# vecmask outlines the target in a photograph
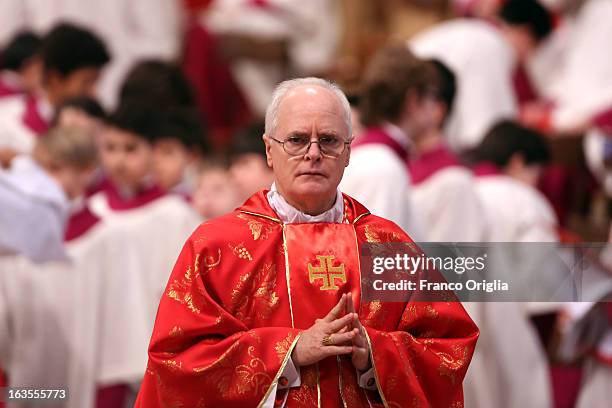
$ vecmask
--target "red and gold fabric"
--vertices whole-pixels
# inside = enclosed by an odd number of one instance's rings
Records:
[[[365,302],[360,301],[361,275],[359,257],[360,244],[371,242],[412,242],[408,236],[391,222],[372,215],[361,205],[345,195],[345,223],[283,224],[268,204],[264,191],[253,196],[241,207],[229,215],[203,223],[187,241],[172,273],[160,305],[149,349],[149,362],[136,407],[260,407],[276,386],[302,330],[307,329],[337,303],[343,293],[351,292],[362,323],[366,329],[379,392],[366,391],[358,386],[357,374],[348,357],[325,359],[311,366],[301,367],[301,386],[289,389],[286,407],[366,407],[370,406],[401,407],[463,407],[462,383],[479,331],[458,302],[438,303],[419,302],[397,303]]]

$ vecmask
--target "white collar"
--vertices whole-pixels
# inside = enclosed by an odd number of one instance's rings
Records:
[[[342,223],[344,212],[343,198],[340,190],[337,190],[336,200],[333,207],[321,214],[314,216],[303,213],[288,203],[277,190],[275,183],[273,183],[270,190],[267,194],[267,198],[270,205],[277,214],[283,223],[289,224],[300,223]]]

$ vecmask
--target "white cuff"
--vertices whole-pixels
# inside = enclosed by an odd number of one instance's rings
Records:
[[[360,387],[372,391],[377,391],[377,386],[375,376],[374,367],[371,367],[370,369],[362,374],[358,374],[358,382]]]
[[[277,390],[284,390],[293,387],[299,387],[301,384],[300,371],[299,367],[294,364],[291,358],[289,358],[281,374],[277,383],[273,388],[263,405],[262,408],[273,408],[276,398]],[[287,399],[288,392],[286,392],[281,406],[284,407]]]

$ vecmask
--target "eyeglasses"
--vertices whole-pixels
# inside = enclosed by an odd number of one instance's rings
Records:
[[[282,145],[286,153],[293,156],[305,155],[309,150],[313,143],[318,143],[322,155],[333,158],[336,158],[343,154],[346,148],[352,141],[343,140],[335,136],[322,136],[317,140],[313,140],[305,136],[299,136],[290,136],[283,141],[271,137],[269,138]]]

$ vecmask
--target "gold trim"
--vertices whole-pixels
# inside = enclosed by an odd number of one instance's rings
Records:
[[[282,224],[282,229],[283,247],[285,260],[286,276],[287,293],[288,293],[290,311],[292,328],[295,328],[294,323],[294,317],[292,305],[292,301],[290,285],[290,273],[288,255],[288,250],[285,231],[285,224]]]
[[[367,332],[367,330],[364,330],[365,335],[368,343],[370,356],[371,361],[374,372],[377,388],[381,397],[383,404],[385,408],[389,408],[389,406],[382,390],[382,385],[379,379],[374,359],[372,345],[371,346],[371,341]]]
[[[371,214],[370,212],[366,212],[366,213],[360,215],[356,218],[354,219],[353,224],[354,225],[356,223],[362,218],[366,216]]]
[[[258,405],[257,408],[261,408],[265,402],[268,398],[272,390],[277,384],[281,374],[284,370],[289,359],[296,344],[300,337],[301,333],[296,336],[296,337],[292,343],[281,365],[267,391],[263,398]]]
[[[343,405],[344,408],[348,408],[345,399],[343,391],[344,385],[342,373],[342,368],[340,356],[336,356],[337,358],[338,367],[339,387],[340,394]]]
[[[316,368],[317,388],[317,407],[320,408],[321,408],[321,397],[320,380],[319,369],[319,365],[320,364],[316,363]]]
[[[354,225],[353,223],[353,225],[354,235],[356,247],[357,254],[357,258],[358,262],[357,261],[359,276],[359,298],[360,302],[359,303],[357,312],[359,317],[361,313],[362,298],[361,285],[362,279],[361,270],[360,249],[358,241],[356,229]]]
[[[284,224],[283,223],[280,219],[257,213],[243,210],[238,210],[241,212],[247,214],[264,218],[275,222],[280,224]]]

